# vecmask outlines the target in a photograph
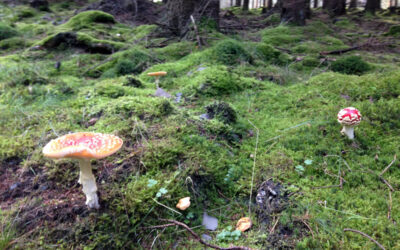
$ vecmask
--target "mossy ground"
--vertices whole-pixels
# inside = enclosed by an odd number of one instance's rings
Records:
[[[201,245],[176,228],[149,230],[145,227],[161,224],[160,218],[175,219],[186,223],[199,234],[206,233],[213,237],[213,243],[223,246],[243,245],[258,249],[292,247],[303,249],[337,249],[374,248],[374,243],[356,234],[342,231],[345,227],[364,231],[389,249],[400,248],[400,231],[397,225],[400,221],[400,172],[398,159],[382,177],[394,187],[392,193],[378,175],[400,152],[400,79],[399,42],[390,35],[389,25],[399,24],[399,16],[379,16],[373,19],[350,15],[335,23],[319,12],[306,27],[294,27],[277,24],[260,30],[242,32],[229,36],[214,32],[206,48],[199,49],[194,42],[177,43],[174,39],[162,48],[152,48],[161,38],[150,39],[155,26],[145,25],[134,28],[113,21],[112,17],[96,12],[95,16],[82,13],[63,24],[56,23],[61,16],[72,17],[70,7],[58,3],[49,7],[58,9],[58,16],[20,7],[14,11],[0,4],[0,12],[5,17],[2,26],[11,31],[13,36],[1,41],[0,76],[0,176],[1,183],[0,247],[33,248],[148,248],[172,248],[176,243],[178,248],[201,249]],[[42,148],[50,139],[74,131],[91,131],[116,134],[125,140],[124,148],[114,156],[94,162],[102,209],[88,212],[84,204],[84,196],[77,184],[78,170],[76,162],[69,160],[53,161],[42,157]],[[77,31],[99,40],[119,45],[119,52],[109,55],[85,53],[76,48],[49,50],[33,48],[58,32]],[[264,224],[257,220],[255,199],[257,187],[270,178],[283,184],[292,195],[288,206],[282,212],[271,215],[278,224]],[[382,43],[392,42],[390,47],[368,47],[347,53],[369,63],[368,71],[348,75],[331,71],[331,63],[347,56],[321,56],[320,52],[347,48],[370,39]],[[356,129],[356,139],[352,142],[342,136],[335,116],[342,107],[356,106],[363,114],[363,121]],[[218,241],[215,236],[244,216],[251,216],[254,226],[236,241]],[[235,113],[234,123],[200,118],[206,107],[221,102],[228,104]],[[154,80],[146,72],[166,70],[169,74],[160,80],[160,86],[178,99],[165,99],[154,96],[155,89]],[[199,227],[204,209],[221,223],[216,232],[209,232]],[[185,196],[191,196],[192,206],[179,214],[164,207],[174,208],[178,200]],[[251,215],[248,211],[253,163],[255,172]],[[128,84],[132,75],[143,84],[137,86]],[[386,31],[375,27],[377,22],[388,24]],[[55,68],[56,62],[61,62],[61,68]],[[258,16],[258,11],[245,15]],[[365,25],[356,29],[361,20]]]

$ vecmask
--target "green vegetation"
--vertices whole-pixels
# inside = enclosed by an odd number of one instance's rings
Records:
[[[113,24],[115,23],[115,20],[113,16],[107,13],[100,11],[84,11],[86,12],[82,12],[75,16],[70,19],[67,23],[63,24],[63,27],[68,28],[75,30],[79,30],[84,28],[88,28],[90,29],[92,25],[96,23]]]
[[[14,36],[18,35],[18,31],[8,25],[4,24],[5,23],[0,23],[0,41],[9,38],[14,37]]]
[[[364,62],[361,57],[357,56],[349,56],[347,57],[341,58],[338,60],[333,62],[331,66],[332,71],[338,72],[346,74],[361,74],[369,70],[371,67],[368,63]]]
[[[176,227],[152,230],[148,227],[166,223],[159,220],[165,218],[184,222],[197,233],[210,235],[211,243],[224,247],[239,245],[259,249],[295,248],[300,249],[373,249],[376,245],[364,237],[342,230],[347,227],[365,232],[388,249],[400,249],[400,197],[397,192],[400,185],[399,161],[393,158],[399,155],[400,127],[400,67],[396,43],[384,50],[371,48],[348,52],[344,55],[325,55],[321,52],[347,48],[357,43],[364,44],[372,36],[383,43],[391,40],[368,18],[349,15],[340,24],[315,16],[304,28],[278,24],[277,15],[269,16],[267,24],[277,24],[259,30],[239,30],[233,35],[221,34],[214,30],[204,38],[206,44],[198,49],[196,41],[169,40],[159,32],[153,37],[156,25],[142,25],[133,28],[115,21],[111,15],[97,11],[82,12],[72,18],[74,4],[55,3],[50,6],[58,15],[47,14],[55,20],[70,20],[64,24],[54,25],[42,18],[45,14],[38,11],[22,18],[14,25],[9,26],[19,13],[0,6],[5,21],[0,26],[0,34],[9,34],[0,40],[0,173],[1,181],[0,248],[33,249],[59,248],[63,249],[156,248],[200,249],[205,247]],[[91,131],[116,134],[124,140],[124,145],[118,154],[92,162],[99,189],[101,210],[88,212],[77,181],[79,172],[75,160],[48,160],[42,154],[43,145],[58,136],[77,131]],[[364,119],[355,130],[355,141],[350,141],[341,134],[336,114],[340,109],[349,106],[358,107]],[[269,179],[280,186],[279,207],[272,211],[260,208],[256,201],[258,190]],[[156,96],[155,80],[146,74],[154,71],[168,71],[167,75],[160,78],[159,86],[173,97],[167,98]],[[201,227],[204,210],[219,222],[217,231],[208,231]],[[241,234],[234,229],[238,219],[245,216],[251,217],[254,226]],[[186,211],[175,211],[178,199],[191,196],[191,205]],[[234,7],[233,12],[246,18],[261,18],[257,9],[247,14]],[[358,27],[360,19],[368,24],[360,27],[358,32],[371,35],[349,35],[350,27]],[[392,25],[394,16],[376,19]],[[205,23],[199,29],[212,29],[212,25]],[[390,192],[382,177],[396,190]],[[249,214],[249,202],[252,183],[252,200]],[[381,176],[382,171],[392,163],[391,167]],[[102,53],[101,48],[109,48],[108,53]]]

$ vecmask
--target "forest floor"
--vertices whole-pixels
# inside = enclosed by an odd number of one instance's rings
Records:
[[[356,249],[377,247],[373,241],[349,229],[365,233],[388,249],[400,249],[400,163],[397,157],[400,152],[400,15],[382,11],[373,16],[357,11],[333,19],[318,8],[304,27],[281,24],[277,14],[264,16],[257,10],[246,13],[237,8],[222,11],[221,30],[216,32],[213,23],[205,20],[198,24],[202,45],[198,44],[193,30],[182,40],[165,36],[157,26],[147,24],[132,26],[122,22],[125,16],[112,16],[100,11],[74,12],[79,7],[67,1],[50,5],[51,12],[39,11],[24,5],[0,7],[0,248],[35,249],[63,248],[84,249],[126,248],[131,249],[203,249],[203,245],[183,227],[153,227],[167,223],[163,219],[172,219],[186,224],[210,243],[221,247],[244,246],[256,249],[280,248],[317,249]],[[100,210],[88,210],[78,179],[78,162],[69,159],[54,161],[42,155],[43,146],[58,136],[77,131],[89,131],[114,134],[125,140],[122,149],[112,156],[92,162],[99,190]],[[338,110],[350,106],[359,108],[363,119],[355,131],[355,141],[341,135],[337,116]],[[239,234],[234,229],[240,217],[250,217],[254,225],[247,231]],[[218,219],[218,227],[213,232],[202,227],[204,214]],[[186,211],[177,211],[175,206],[179,198],[191,196],[191,205]],[[146,74],[155,71],[168,71],[160,80],[160,90],[156,92],[155,80]]]

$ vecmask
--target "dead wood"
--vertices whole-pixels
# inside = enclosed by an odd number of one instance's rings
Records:
[[[374,239],[368,235],[360,231],[354,229],[346,228],[342,230],[345,232],[348,231],[357,233],[367,238],[373,242],[380,248],[384,250],[385,250],[384,246],[382,245]]]
[[[252,248],[240,246],[234,246],[225,248],[214,245],[209,243],[205,241],[188,226],[184,223],[169,219],[161,219],[159,220],[169,222],[168,224],[145,227],[142,229],[149,229],[164,228],[172,226],[180,226],[187,230],[188,232],[194,236],[195,240],[206,246],[214,249],[223,250],[253,250]]]

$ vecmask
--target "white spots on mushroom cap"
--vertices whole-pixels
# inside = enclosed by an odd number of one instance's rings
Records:
[[[122,139],[116,136],[107,134],[86,132],[79,132],[77,133],[68,134],[58,138],[51,141],[44,147],[43,152],[45,156],[52,158],[61,158],[65,157],[78,158],[94,158],[98,159],[103,158],[112,154],[119,150],[123,143]]]
[[[349,108],[345,108],[339,111],[338,116],[338,122],[342,124],[342,125],[351,126],[355,126],[359,124],[361,120],[362,116],[361,114],[356,108],[352,107],[347,107]]]

